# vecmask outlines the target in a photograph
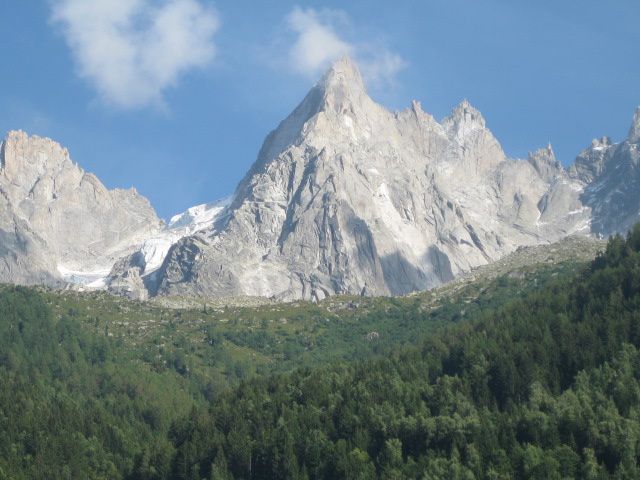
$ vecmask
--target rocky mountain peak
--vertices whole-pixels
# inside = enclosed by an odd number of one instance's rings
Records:
[[[563,169],[560,163],[557,159],[553,150],[551,143],[549,143],[546,147],[537,150],[533,152],[529,152],[528,160],[529,162],[543,179],[550,179],[562,172]]]
[[[335,62],[330,68],[317,86],[323,92],[320,109],[333,111],[340,114],[346,111],[352,111],[356,110],[364,103],[368,100],[365,85],[363,79],[357,66],[353,60],[345,56]]]
[[[529,152],[529,158],[535,158],[544,160],[549,163],[557,162],[556,156],[552,146],[550,142],[549,142],[546,147],[537,150],[533,152]]]
[[[465,99],[453,109],[450,115],[443,120],[442,125],[448,131],[451,136],[460,140],[466,137],[473,132],[486,129],[486,122],[480,111],[475,108]]]
[[[63,165],[71,163],[68,150],[49,138],[34,136],[30,136],[22,131],[10,131],[2,143],[0,158],[3,174],[8,178],[14,178],[23,174],[29,176],[42,174],[46,171],[59,170]]]
[[[356,63],[349,56],[344,56],[333,63],[320,82],[326,92],[336,89],[342,89],[346,87],[351,91],[361,92],[365,90],[364,82]]]
[[[635,111],[633,120],[628,135],[628,139],[630,143],[640,143],[640,106],[638,106]]]
[[[607,154],[615,145],[608,136],[604,136],[600,138],[592,140],[591,145],[579,153],[569,171],[570,176],[584,183],[589,183],[602,174],[607,160],[611,156]]]
[[[593,139],[592,141],[591,148],[596,149],[603,149],[608,147],[612,145],[613,144],[610,137],[606,136],[597,139]]]
[[[58,143],[48,138],[28,135],[21,131],[8,132],[2,147],[2,169],[0,173],[0,233],[7,256],[11,260],[0,267],[0,278],[21,283],[41,280],[44,271],[49,277],[56,279],[93,278],[99,271],[108,270],[115,260],[127,254],[148,236],[160,228],[160,222],[149,202],[132,191],[108,190],[95,175],[86,172],[71,160],[69,151]]]
[[[284,150],[292,145],[301,144],[311,131],[319,132],[324,136],[331,127],[349,128],[360,119],[367,117],[369,111],[374,103],[367,95],[363,79],[355,62],[345,55],[331,66],[320,81],[316,83],[303,100],[288,117],[279,124],[277,128],[268,135],[259,153],[258,158],[244,179],[248,181],[256,172],[260,171],[270,162],[279,156]],[[240,190],[244,188],[246,183],[243,179]]]

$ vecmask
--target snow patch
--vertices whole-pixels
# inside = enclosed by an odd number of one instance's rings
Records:
[[[567,214],[568,215],[576,215],[584,212],[588,210],[588,207],[581,207],[581,208],[569,211]]]
[[[64,280],[69,283],[92,289],[98,289],[105,288],[106,284],[106,280],[112,268],[99,268],[92,270],[77,270],[58,264],[57,269]]]
[[[231,204],[233,197],[229,197],[219,201],[207,204],[203,204],[192,207],[183,212],[172,217],[164,230],[144,242],[141,249],[145,259],[145,275],[158,269],[162,264],[171,247],[181,239],[212,227],[223,211]]]
[[[184,230],[190,233],[194,233],[203,229],[207,228],[213,224],[220,214],[232,201],[232,196],[219,201],[207,204],[203,204],[192,207],[184,212],[174,216],[170,220],[168,226],[168,230]]]

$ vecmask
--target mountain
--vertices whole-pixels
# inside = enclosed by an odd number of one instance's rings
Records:
[[[613,144],[608,137],[593,141],[591,146],[580,153],[571,169],[571,175],[586,184],[581,197],[582,202],[592,210],[592,230],[605,236],[614,233],[629,230],[640,218],[640,106],[636,111],[627,139],[618,144]]]
[[[95,175],[86,172],[72,161],[67,150],[51,139],[28,135],[24,132],[12,131],[0,145],[0,278],[3,282],[20,284],[73,285],[82,288],[104,288],[138,298],[145,298],[147,291],[140,276],[152,272],[160,266],[171,245],[180,239],[210,225],[227,201],[193,207],[166,224],[159,219],[150,203],[134,190],[108,190]],[[137,277],[129,266],[142,266]]]
[[[175,244],[159,272],[158,295],[265,296],[281,299],[320,299],[333,294],[403,294],[436,286],[472,268],[490,262],[520,246],[552,242],[570,234],[589,231],[589,210],[581,203],[582,182],[565,172],[550,147],[531,154],[527,161],[508,159],[480,113],[464,100],[442,123],[423,111],[418,102],[400,113],[389,112],[369,98],[356,66],[347,58],[338,61],[287,119],[267,137],[255,163],[235,192],[234,200],[212,228]]]
[[[0,479],[97,478],[326,479],[595,478],[640,478],[640,423],[637,412],[640,383],[640,338],[638,329],[640,226],[627,241],[611,239],[603,254],[590,264],[582,263],[598,249],[593,239],[573,238],[554,246],[523,248],[507,257],[506,274],[484,271],[464,286],[454,284],[403,298],[332,298],[316,303],[298,301],[251,308],[220,305],[175,310],[150,302],[135,302],[102,293],[84,294],[0,285]]]
[[[369,98],[357,67],[346,57],[335,63],[296,109],[267,137],[252,167],[227,201],[193,207],[164,224],[147,201],[133,190],[109,190],[70,160],[67,151],[53,141],[12,131],[2,145],[2,169],[0,173],[0,280],[13,283],[73,284],[77,288],[102,288],[140,300],[152,295],[217,297],[269,297],[277,300],[300,299],[319,300],[335,294],[399,295],[435,287],[524,246],[548,244],[574,234],[605,236],[630,229],[640,213],[640,178],[638,168],[640,137],[640,108],[625,141],[615,144],[605,136],[580,153],[572,166],[565,170],[550,145],[530,153],[527,159],[509,159],[479,113],[466,99],[440,122],[424,111],[417,101],[401,112],[390,112]]]
[[[230,199],[225,199],[220,201],[192,207],[180,214],[176,215],[161,229],[151,236],[145,239],[134,252],[116,262],[106,276],[102,280],[108,290],[114,293],[137,299],[148,299],[149,290],[158,281],[156,277],[158,270],[162,265],[171,247],[181,239],[211,227],[219,216],[229,204]]]
[[[132,251],[134,247],[160,228],[161,223],[148,201],[134,190],[108,190],[94,175],[85,172],[70,159],[68,151],[52,140],[14,131],[9,133],[1,145],[0,154],[1,167],[0,172],[0,277],[4,282],[62,284],[66,281],[89,284],[107,273],[115,261]]]

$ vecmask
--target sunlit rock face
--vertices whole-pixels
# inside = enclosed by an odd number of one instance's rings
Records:
[[[528,160],[508,159],[487,126],[482,115],[465,100],[439,123],[416,102],[403,112],[390,112],[374,102],[367,94],[359,71],[348,58],[337,62],[287,119],[267,137],[255,163],[236,191],[234,200],[212,229],[182,240],[171,251],[162,268],[156,293],[219,296],[255,295],[289,299],[317,299],[336,294],[396,295],[436,286],[476,266],[495,260],[521,245],[547,243],[577,232],[589,233],[590,209],[582,204],[583,182],[570,176],[557,161],[550,147],[531,154]]]
[[[584,183],[585,187],[581,197],[584,204],[592,210],[591,230],[599,235],[606,236],[616,233],[624,233],[640,220],[640,106],[636,111],[627,138],[622,142],[615,144],[607,137],[593,141],[591,146],[580,153],[570,171],[571,175]]]
[[[70,159],[68,151],[52,140],[13,131],[3,140],[0,155],[0,257],[0,280],[4,282],[58,284],[67,281],[90,283],[108,271],[116,260],[133,250],[134,246],[160,228],[161,224],[149,202],[134,190],[109,190],[93,175],[84,171]]]
[[[550,145],[533,152],[525,159],[509,159],[477,110],[465,100],[440,122],[424,111],[418,101],[402,112],[391,112],[372,101],[357,68],[347,57],[335,63],[292,113],[266,139],[255,163],[229,199],[188,209],[165,224],[159,220],[148,201],[132,190],[109,190],[70,160],[67,150],[51,140],[11,131],[0,148],[0,281],[100,288],[141,300],[153,295],[225,297],[251,296],[318,300],[334,294],[395,295],[431,288],[499,258],[521,246],[546,244],[574,234],[603,236],[625,231],[640,219],[640,177],[638,173],[640,134],[640,108],[636,112],[626,140],[616,145],[607,136],[592,142],[565,171]]]

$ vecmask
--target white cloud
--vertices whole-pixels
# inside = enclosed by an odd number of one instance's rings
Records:
[[[315,75],[333,61],[341,56],[353,54],[353,46],[339,38],[332,25],[332,17],[336,16],[330,11],[318,12],[312,9],[303,10],[297,7],[286,17],[289,28],[298,35],[289,52],[290,65],[297,71],[304,74]]]
[[[316,77],[334,61],[344,55],[348,55],[357,61],[364,77],[372,84],[391,83],[398,72],[407,65],[401,56],[374,42],[367,41],[361,42],[352,42],[347,40],[348,34],[351,29],[349,19],[346,13],[340,10],[316,10],[312,8],[303,9],[299,7],[295,7],[286,17],[286,23],[289,29],[295,34],[295,38],[288,51],[288,64],[291,69],[299,73],[312,77]]]
[[[77,65],[79,75],[94,86],[103,101],[118,108],[124,109],[163,105],[163,92],[167,88],[175,85],[182,74],[192,69],[206,66],[215,56],[216,52],[213,37],[219,26],[218,13],[194,0],[165,0],[160,3],[156,0],[52,0],[52,21],[60,27]]]
[[[392,82],[395,77],[401,70],[407,66],[407,63],[400,55],[387,50],[384,50],[379,52],[367,61],[364,61],[361,66],[363,76],[372,82],[378,84],[386,82]]]

